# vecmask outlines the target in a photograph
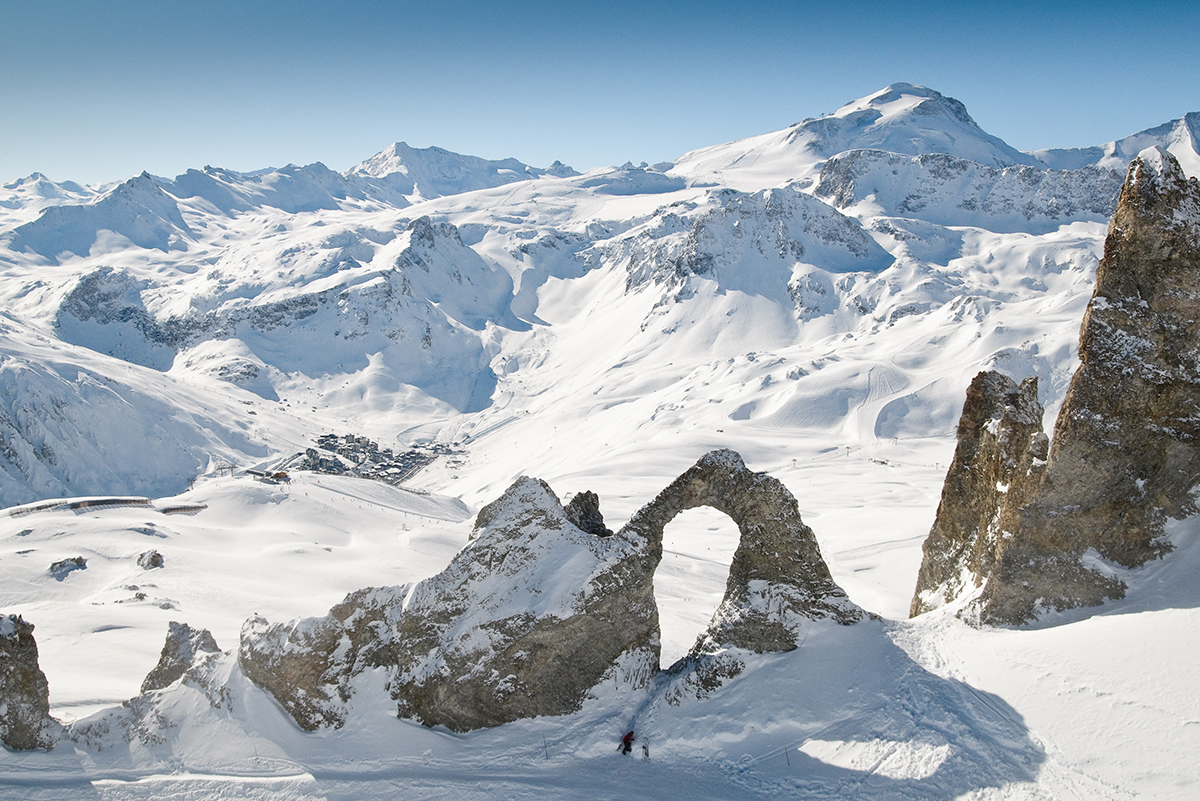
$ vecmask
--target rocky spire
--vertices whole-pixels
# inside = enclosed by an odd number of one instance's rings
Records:
[[[914,616],[941,605],[982,584],[1009,540],[1003,538],[999,527],[1002,507],[1020,502],[1036,484],[1046,463],[1048,439],[1042,430],[1043,409],[1037,399],[1037,378],[1028,378],[1019,387],[1011,378],[997,372],[980,372],[971,383],[958,426],[956,452],[947,474],[934,524],[923,546],[923,559],[911,608]]]
[[[142,693],[167,687],[182,677],[203,653],[221,653],[212,634],[206,629],[194,629],[187,624],[171,621],[166,639],[158,663],[145,678],[141,687]]]
[[[1046,611],[1096,604],[1125,594],[1122,580],[1084,565],[1083,555],[1091,549],[1108,561],[1131,568],[1164,554],[1171,546],[1162,540],[1166,520],[1197,513],[1191,492],[1200,480],[1200,183],[1185,177],[1173,155],[1158,147],[1145,150],[1131,163],[1109,230],[1093,296],[1080,329],[1080,367],[1073,378],[1058,417],[1045,469],[1021,497],[987,498],[991,491],[979,484],[969,502],[993,510],[997,535],[1005,541],[991,565],[970,566],[982,591],[970,609],[982,623],[1027,624]],[[939,565],[954,560],[947,544],[930,538],[922,578],[941,576]],[[918,586],[913,613],[937,604],[929,582]]]
[[[19,615],[0,615],[0,742],[15,750],[49,749],[53,744],[53,733],[58,724],[49,716],[48,683],[38,664],[38,650],[33,634],[34,627]]]

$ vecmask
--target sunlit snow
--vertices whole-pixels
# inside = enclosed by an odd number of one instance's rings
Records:
[[[61,744],[49,753],[0,750],[0,794],[6,798],[198,798],[327,799],[555,797],[1013,799],[1194,798],[1200,788],[1200,699],[1191,680],[1199,660],[1196,519],[1172,524],[1176,553],[1129,573],[1127,599],[1019,629],[971,629],[944,610],[906,619],[968,382],[982,368],[1037,378],[1049,430],[1077,363],[1077,336],[1106,238],[1110,184],[1144,143],[1166,146],[1195,175],[1194,115],[1098,148],[1022,154],[978,128],[958,103],[922,87],[896,84],[815,121],[686,154],[672,163],[576,171],[488,161],[399,143],[342,176],[318,164],[244,174],[213,168],[92,188],[35,175],[0,188],[0,507],[0,610],[33,622],[54,716],[66,722],[117,715],[156,662],[170,620],[210,629],[225,654],[212,664],[230,696],[219,709],[201,687],[176,687],[159,711],[172,735],[163,742],[98,734],[101,747]],[[672,703],[670,676],[640,694],[603,682],[577,715],[527,720],[459,736],[397,719],[378,673],[364,673],[345,729],[306,734],[241,673],[236,654],[241,626],[254,613],[279,622],[320,614],[358,588],[398,586],[437,574],[467,542],[474,514],[524,474],[546,480],[561,499],[591,489],[613,530],[704,453],[730,447],[792,491],[838,583],[876,618],[853,628],[816,624],[796,652],[752,656],[752,669],[707,698]],[[722,596],[738,534],[730,519],[704,508],[669,524],[654,587],[662,624],[664,666],[690,649]],[[242,471],[283,469],[323,433],[359,434],[397,451],[437,442],[448,452],[397,487],[378,481],[291,470],[288,482],[264,483]],[[40,500],[140,495],[146,504],[32,509]],[[640,738],[631,759],[616,755],[618,738],[632,727]],[[834,156],[853,180],[835,185],[823,168]],[[87,567],[54,574],[50,564],[77,556]],[[153,548],[165,565],[146,570],[136,560]]]

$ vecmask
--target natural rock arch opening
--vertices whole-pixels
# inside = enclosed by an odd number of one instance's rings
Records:
[[[833,580],[812,531],[801,519],[796,499],[776,478],[749,470],[736,452],[718,449],[707,454],[638,511],[616,535],[643,544],[641,563],[647,586],[662,557],[664,528],[683,511],[703,506],[719,510],[735,521],[739,532],[738,546],[731,561],[725,594],[717,611],[692,654],[712,652],[728,646],[760,653],[791,650],[799,645],[799,629],[805,621],[826,618],[847,624],[859,620],[862,612]]]
[[[663,556],[655,571],[653,582],[655,600],[658,607],[661,649],[660,664],[664,669],[687,654],[709,625],[726,592],[730,566],[739,541],[739,532],[736,522],[719,510],[705,505],[682,511],[663,528]]]
[[[387,668],[387,687],[401,717],[462,732],[520,719],[577,712],[599,683],[635,690],[651,685],[660,670],[659,617],[652,581],[663,556],[664,528],[685,510],[710,506],[734,521],[739,532],[721,603],[673,674],[706,693],[743,669],[736,652],[768,653],[796,649],[814,622],[854,623],[864,616],[831,577],[812,531],[801,520],[796,498],[774,477],[750,471],[735,451],[711,451],[633,515],[619,531],[611,532],[603,523],[595,493],[580,493],[564,508],[549,484],[523,476],[478,513],[470,542],[442,572],[411,587],[370,588],[352,593],[325,617],[274,625],[256,616],[243,629],[238,659],[247,678],[273,694],[306,730],[344,724],[356,676],[369,668]]]

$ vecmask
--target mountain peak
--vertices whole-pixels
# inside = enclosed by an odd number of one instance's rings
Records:
[[[1091,165],[1123,172],[1130,163],[1151,148],[1157,147],[1172,154],[1186,175],[1200,178],[1200,112],[1188,112],[1180,118],[1098,146],[1071,148],[1035,150],[1029,153],[1051,169],[1077,169]]]
[[[558,163],[549,170],[529,166],[515,159],[489,160],[474,156],[461,154],[438,147],[414,148],[403,141],[399,141],[347,171],[346,177],[356,176],[384,181],[405,195],[416,195],[426,199],[499,186],[548,174],[563,177],[579,173]]]
[[[1035,159],[1018,151],[980,128],[961,101],[923,86],[900,82],[846,104],[830,115],[794,125],[790,138],[805,145],[816,154],[827,157],[851,149],[874,149],[910,155],[943,153],[994,167],[1036,163]]]
[[[835,111],[821,118],[806,120],[792,127],[798,128],[823,119],[837,118],[844,119],[851,118],[863,124],[885,124],[906,118],[944,116],[972,129],[980,130],[962,102],[925,86],[903,82],[897,82],[869,95],[850,101]]]
[[[822,117],[806,119],[786,129],[691,152],[677,160],[672,173],[698,180],[711,180],[746,191],[755,191],[790,181],[815,180],[821,164],[832,157],[854,150],[877,150],[909,156],[943,154],[995,168],[1023,165],[1046,167],[1033,155],[1022,153],[978,126],[961,101],[920,85],[898,82],[851,102]]]
[[[978,128],[977,124],[969,114],[961,101],[944,95],[927,87],[902,82],[894,83],[865,99],[870,106],[877,108],[886,108],[896,113],[902,110],[916,115],[927,116],[943,114],[971,127]]]

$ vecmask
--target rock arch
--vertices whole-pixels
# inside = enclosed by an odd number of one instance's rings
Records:
[[[738,453],[727,449],[711,451],[637,512],[619,532],[624,537],[643,540],[654,569],[661,559],[664,527],[684,510],[707,505],[729,516],[739,528],[740,538],[730,568],[725,595],[696,650],[709,651],[730,646],[759,653],[791,650],[799,645],[799,629],[804,621],[827,618],[846,624],[859,620],[863,614],[833,579],[812,530],[802,521],[796,499],[780,481],[766,474],[750,471]]]
[[[832,579],[811,529],[802,522],[796,500],[778,480],[749,470],[736,452],[719,449],[704,456],[613,534],[604,526],[596,496],[585,492],[565,509],[546,483],[524,476],[479,512],[470,542],[441,573],[409,588],[367,589],[352,594],[323,618],[274,625],[255,617],[243,629],[239,658],[247,677],[272,694],[305,730],[343,725],[357,674],[380,666],[388,671],[388,688],[401,716],[462,732],[530,717],[574,713],[602,681],[633,689],[646,687],[659,671],[660,631],[652,578],[661,560],[664,526],[685,509],[708,505],[730,516],[741,531],[723,600],[693,650],[675,667],[706,693],[742,669],[741,662],[722,653],[729,648],[758,653],[791,650],[799,646],[805,624],[822,618],[849,625],[864,616]]]

